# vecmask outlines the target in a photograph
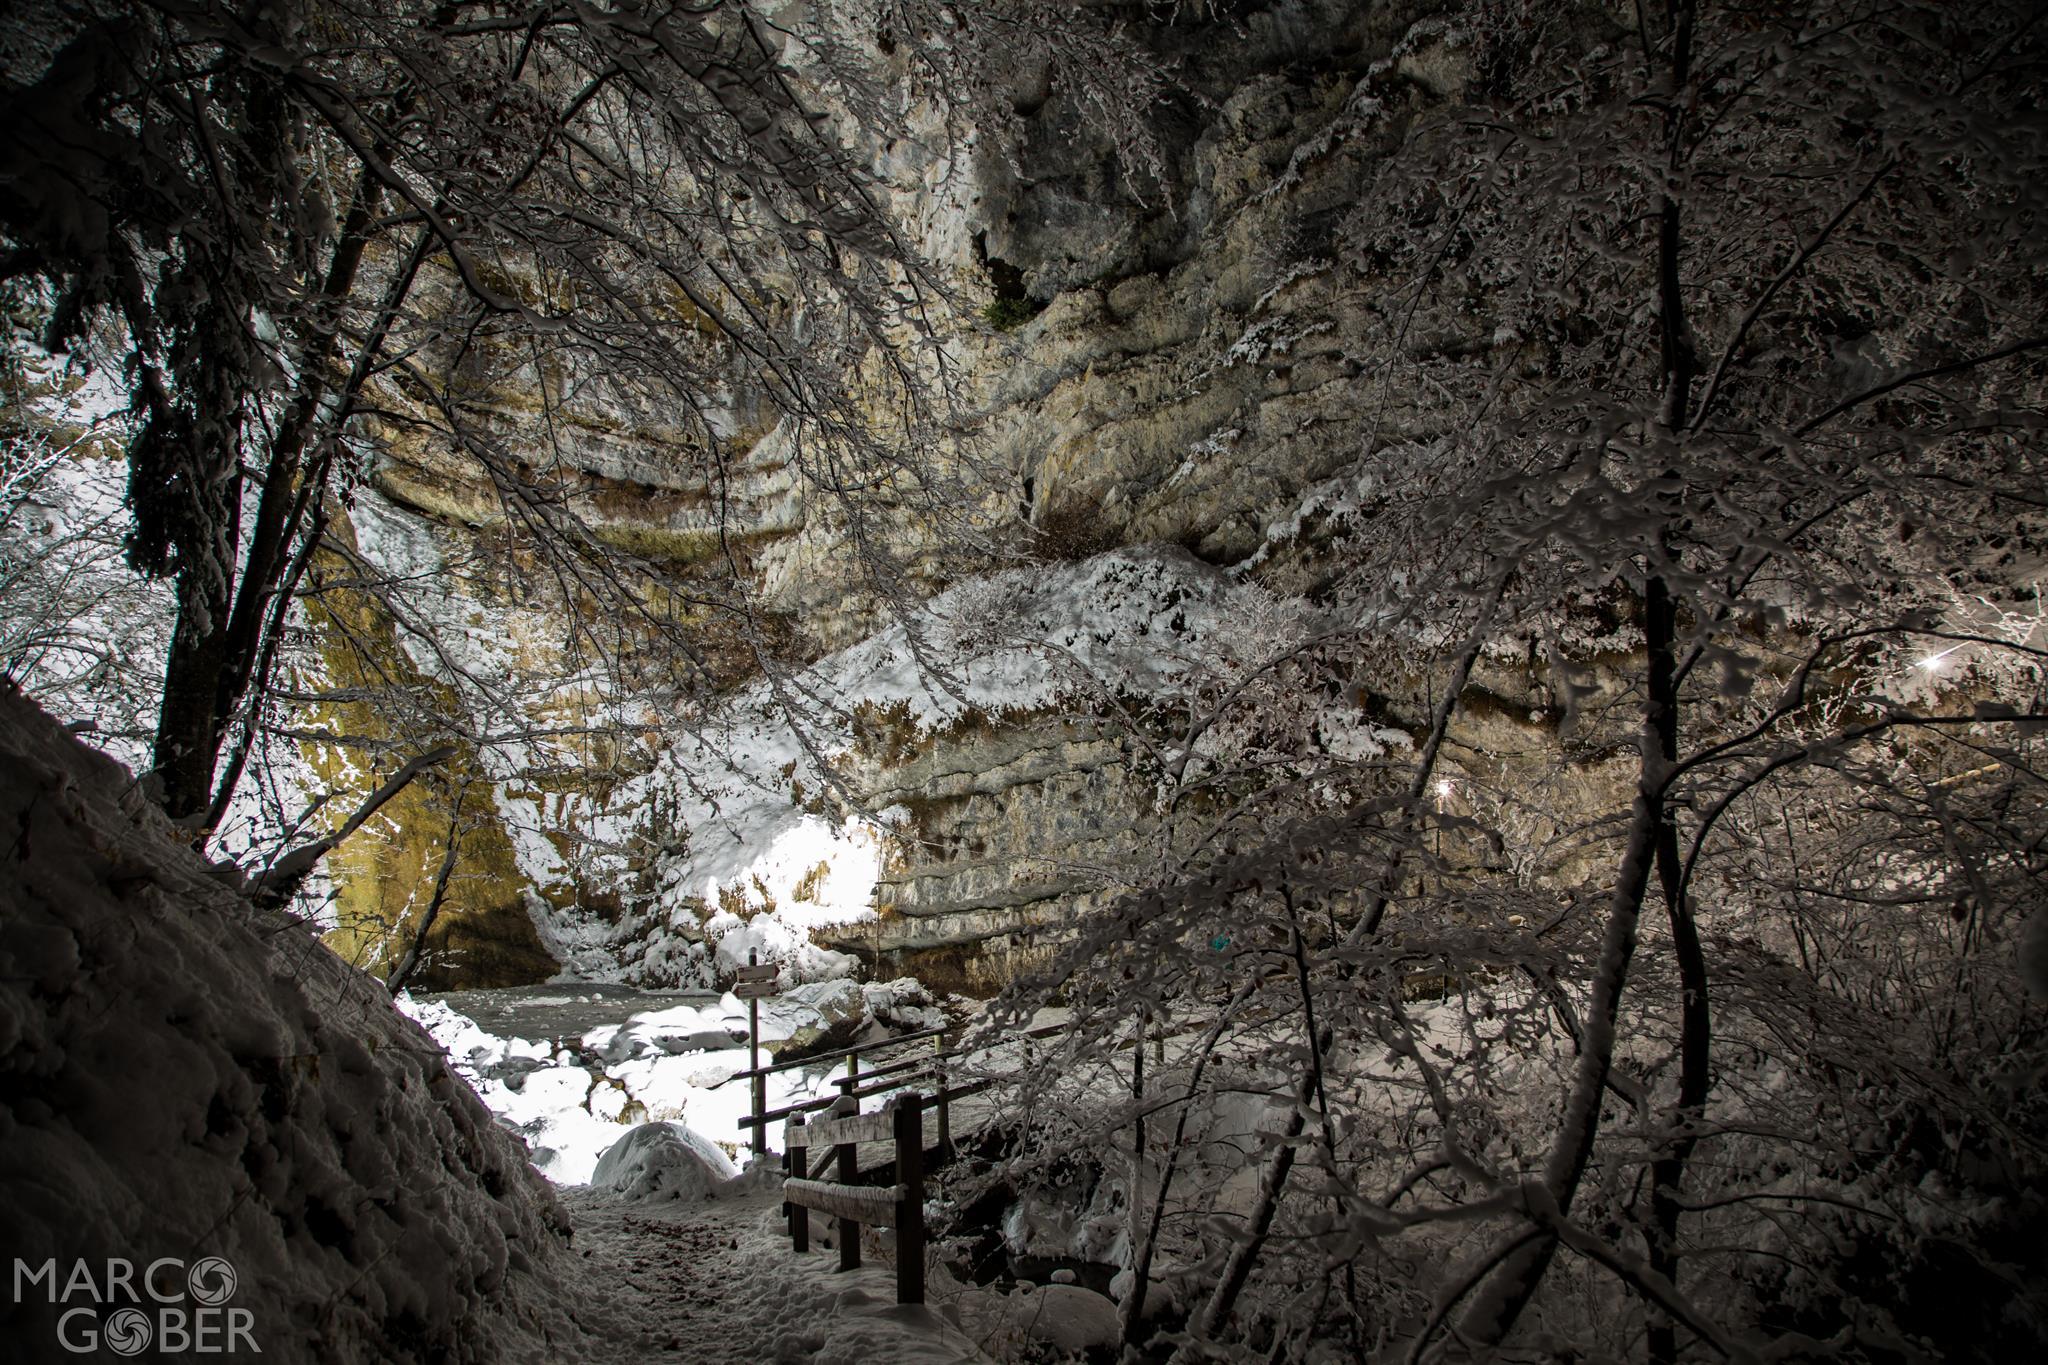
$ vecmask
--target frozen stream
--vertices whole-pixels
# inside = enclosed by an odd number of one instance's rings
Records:
[[[661,992],[603,983],[558,983],[533,986],[415,994],[420,1001],[438,1002],[475,1022],[483,1030],[498,1037],[543,1040],[557,1046],[578,1044],[585,1034],[604,1026],[625,1024],[636,1014],[667,1010],[679,1004],[713,1010],[721,999],[717,993],[705,990]]]

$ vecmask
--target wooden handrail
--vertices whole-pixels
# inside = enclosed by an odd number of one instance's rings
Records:
[[[837,1101],[837,1096],[814,1099],[785,1106],[757,1115],[742,1115],[736,1121],[737,1126],[744,1128],[758,1127],[796,1114],[812,1112],[827,1108]]]
[[[844,1090],[885,1075],[890,1075],[931,1065],[935,1057],[948,1054],[935,1054],[931,1056],[912,1058],[878,1067],[871,1067],[854,1075],[833,1078],[832,1083]]]
[[[893,1036],[880,1040],[825,1052],[810,1054],[800,1058],[736,1072],[707,1089],[717,1089],[730,1082],[773,1074],[798,1067],[855,1056],[890,1046],[940,1036],[951,1030],[949,1026]]]
[[[955,1100],[978,1094],[995,1086],[997,1082],[995,1078],[984,1078],[961,1085],[939,1085],[929,1096],[934,1103],[948,1105]],[[883,1094],[903,1091],[916,1084],[923,1077],[909,1076],[874,1085],[842,1091],[840,1098],[859,1100]]]
[[[706,1089],[717,1089],[728,1083],[776,1073],[798,1067],[861,1055],[887,1047],[942,1036],[956,1029],[949,1025],[899,1035],[750,1069],[735,1072]],[[1039,1026],[1009,1034],[990,1042],[955,1049],[933,1055],[948,1059],[985,1051],[1011,1039],[1032,1039],[1051,1036],[1066,1031],[1068,1024],[1060,1023]],[[887,1068],[874,1068],[862,1075],[878,1074]]]
[[[842,1085],[841,1096],[857,1100],[906,1089],[918,1079],[917,1075],[903,1076],[870,1085],[865,1083],[870,1078],[864,1075],[856,1079],[863,1084],[848,1086],[843,1081],[834,1083]]]
[[[833,1084],[842,1088],[839,1098],[858,1099],[905,1089],[914,1076],[878,1084],[866,1084],[874,1076],[895,1076],[989,1050],[1011,1040],[1027,1040],[1053,1036],[1067,1031],[1068,1024],[1056,1023],[1022,1030],[992,1041],[892,1063],[853,1077],[834,1078]],[[756,1078],[816,1062],[855,1056],[889,1046],[943,1036],[950,1028],[934,1028],[736,1073],[708,1089],[714,1089],[731,1081]],[[816,1098],[737,1118],[737,1127],[765,1132],[768,1124],[794,1116],[827,1108],[836,1101],[830,1098]],[[949,1089],[941,1085],[933,1100],[947,1101],[986,1089],[994,1082],[980,1081],[965,1087]]]
[[[937,1052],[928,1056],[911,1058],[862,1071],[856,1076],[834,1078],[832,1083],[845,1092],[872,1079],[981,1053],[1001,1044],[1004,1038],[992,1042]],[[1066,1031],[1065,1023],[1040,1026],[1008,1035],[1006,1039],[1032,1039],[1051,1036]],[[929,1032],[925,1034],[904,1035],[904,1039],[930,1036]],[[878,1091],[861,1091],[862,1095],[882,1092]]]
[[[873,1088],[833,1097],[821,1097],[780,1107],[758,1115],[742,1115],[735,1120],[737,1127],[748,1128],[769,1124],[799,1114],[815,1112],[829,1108],[841,1099],[859,1099],[907,1088],[905,1082],[893,1082]],[[931,1098],[949,1100],[978,1093],[991,1087],[996,1083],[992,1077],[960,1086],[948,1087]]]
[[[740,1128],[753,1128],[758,1151],[772,1121],[790,1120],[784,1135],[784,1212],[795,1252],[808,1251],[811,1210],[834,1216],[841,1270],[854,1269],[860,1265],[860,1225],[869,1223],[896,1229],[897,1297],[900,1305],[925,1302],[924,1115],[927,1104],[937,1112],[940,1161],[951,1160],[950,1103],[992,1088],[998,1080],[989,1076],[961,1085],[948,1085],[946,1064],[970,1053],[988,1052],[1010,1040],[1027,1041],[1065,1032],[1066,1024],[1039,1026],[971,1047],[908,1058],[836,1081],[844,1093],[829,1099],[814,1099],[738,1118]],[[766,1074],[810,1062],[857,1056],[884,1046],[944,1035],[947,1029],[933,1029],[740,1073],[755,1080],[755,1108],[760,1110]],[[858,1143],[894,1140],[896,1184],[883,1188],[859,1185]],[[883,1112],[860,1114],[859,1097],[890,1091],[899,1092]],[[808,1125],[802,1115],[823,1110],[830,1116]],[[932,1082],[931,1095],[909,1087],[922,1079]],[[835,1166],[837,1180],[818,1179]],[[807,1153],[819,1157],[814,1167]]]
[[[843,1221],[895,1228],[897,1206],[905,1197],[905,1188],[901,1183],[887,1187],[857,1186],[791,1177],[784,1182],[784,1196],[787,1202],[804,1208],[827,1213]]]
[[[997,1082],[992,1078],[986,1078],[963,1085],[946,1088],[933,1097],[935,1101],[948,1103],[980,1093],[993,1087]]]
[[[807,1124],[793,1118],[785,1128],[784,1149],[794,1151],[812,1147],[893,1141],[894,1133],[893,1105],[872,1113],[837,1116]]]

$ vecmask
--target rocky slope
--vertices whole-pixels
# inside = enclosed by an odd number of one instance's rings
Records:
[[[991,536],[975,561],[907,512],[861,528],[898,570],[899,599],[886,606],[841,509],[804,475],[789,429],[741,388],[710,396],[733,457],[718,498],[688,476],[687,436],[634,409],[586,405],[566,450],[579,464],[567,496],[606,542],[637,552],[680,594],[720,573],[746,577],[755,606],[743,620],[708,612],[690,638],[727,690],[722,707],[691,717],[665,699],[649,642],[621,629],[609,658],[582,640],[588,624],[545,604],[546,565],[501,539],[487,493],[400,440],[378,467],[351,520],[365,560],[455,591],[413,604],[437,644],[392,644],[376,667],[433,690],[468,724],[466,833],[425,985],[525,980],[552,967],[661,984],[714,979],[753,947],[817,975],[852,969],[848,955],[979,991],[999,983],[1159,855],[1172,771],[1167,696],[1228,679],[1230,635],[1273,643],[1338,622],[1346,538],[1356,560],[1385,501],[1460,486],[1456,434],[1516,377],[1556,377],[1564,350],[1551,305],[1518,297],[1412,201],[1377,203],[1385,173],[1485,92],[1505,21],[1489,7],[1353,6],[1286,0],[1123,32],[1177,81],[1136,137],[1151,160],[1134,162],[1077,91],[1031,70],[1017,72],[1010,119],[954,144],[938,134],[870,149],[899,217],[958,296],[944,350],[956,368],[957,445],[930,455],[965,470]],[[1617,808],[1628,762],[1604,716],[1641,641],[1628,605],[1588,591],[1538,633],[1503,638],[1481,661],[1449,736],[1438,796],[1448,814],[1483,815],[1507,840],[1453,852],[1567,886],[1594,864],[1578,817]],[[1441,681],[1415,621],[1390,629],[1379,658],[1320,676],[1287,721],[1324,753],[1326,731],[1377,731],[1379,750],[1336,753],[1355,767],[1421,734]],[[438,867],[447,798],[423,792],[408,832],[356,841],[334,863],[356,954],[374,964],[406,943]],[[1192,593],[1220,613],[1158,678],[1104,680],[1071,641],[1121,632],[1142,653]],[[1616,16],[1591,5],[1558,11],[1543,40],[1571,52],[1617,39]],[[1425,291],[1385,263],[1387,235],[1435,242]],[[1031,685],[958,697],[992,653]],[[508,441],[532,425],[532,396],[496,395]],[[1072,621],[1032,614],[1054,597],[1092,594]],[[886,79],[909,58],[855,32]]]

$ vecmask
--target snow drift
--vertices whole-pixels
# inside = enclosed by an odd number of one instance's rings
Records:
[[[14,1293],[0,1311],[0,1337],[24,1358],[57,1358],[93,1339],[123,1355],[252,1345],[268,1360],[493,1360],[555,1357],[572,1335],[554,1296],[567,1224],[549,1191],[428,1037],[286,915],[253,909],[232,870],[215,869],[190,852],[116,764],[83,748],[22,698],[0,694],[0,1226]]]
[[[715,1144],[676,1121],[656,1121],[635,1126],[604,1152],[596,1164],[591,1183],[630,1202],[665,1200],[701,1202],[739,1174],[729,1159]]]

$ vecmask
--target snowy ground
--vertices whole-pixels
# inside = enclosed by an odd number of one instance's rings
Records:
[[[731,1036],[745,1017],[731,997],[681,996],[574,984],[402,1000],[404,1009],[429,1029],[504,1124],[526,1136],[536,1164],[553,1182],[576,1231],[569,1253],[583,1275],[562,1287],[581,1334],[581,1357],[595,1365],[635,1365],[639,1362],[966,1362],[1050,1358],[1106,1341],[1116,1328],[1112,1303],[1070,1284],[1007,1292],[961,1283],[934,1259],[928,1266],[928,1305],[897,1305],[892,1233],[865,1229],[863,1268],[841,1273],[831,1219],[813,1220],[813,1251],[793,1253],[781,1214],[779,1161],[772,1154],[750,1173],[735,1176],[730,1157],[744,1158],[744,1132],[732,1123],[749,1104],[745,1085],[721,1083],[745,1056]],[[777,1039],[802,1026],[805,994],[857,997],[874,1032],[881,1014],[901,1026],[921,1022],[903,982],[866,987],[837,981],[791,991],[764,1020],[764,1033]],[[769,1093],[772,1104],[826,1092],[844,1064],[827,1062],[779,1073]],[[977,1126],[994,1097],[984,1096],[955,1107],[956,1136]],[[1015,1065],[1015,1043],[992,1050],[984,1065]],[[863,1061],[880,1066],[901,1050],[884,1046]],[[926,1141],[936,1141],[936,1115],[927,1115]]]
[[[1027,1286],[1010,1294],[963,1283],[928,1259],[926,1304],[898,1304],[892,1233],[863,1228],[861,1267],[842,1272],[831,1220],[813,1217],[811,1250],[794,1253],[780,1212],[779,1177],[771,1164],[714,1187],[708,1198],[629,1198],[591,1186],[566,1192],[564,1202],[577,1228],[571,1251],[584,1269],[587,1309],[577,1314],[605,1365],[809,1362],[815,1365],[961,1365],[983,1361],[1080,1360],[1115,1341],[1117,1317],[1109,1299],[1070,1284]]]
[[[585,1326],[615,1349],[618,1365],[646,1361],[731,1365],[735,1362],[815,1362],[819,1365],[942,1365],[993,1359],[981,1342],[1002,1349],[1000,1318],[991,1325],[985,1306],[961,1301],[995,1297],[943,1282],[926,1307],[897,1305],[892,1263],[870,1254],[859,1271],[839,1272],[837,1251],[816,1248],[800,1257],[790,1250],[775,1189],[764,1188],[704,1202],[635,1203],[589,1189],[566,1192],[565,1202],[577,1227],[572,1252],[583,1259],[592,1291],[606,1297],[595,1304]]]

